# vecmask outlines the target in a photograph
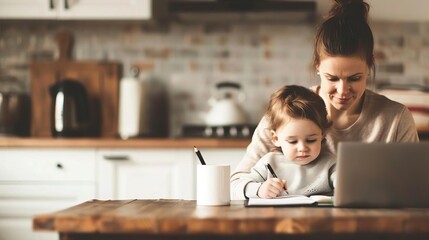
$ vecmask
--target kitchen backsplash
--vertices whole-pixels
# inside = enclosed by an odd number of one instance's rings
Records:
[[[278,87],[285,84],[315,85],[319,82],[311,67],[312,53],[312,43],[316,27],[311,23],[295,24],[237,24],[233,25],[173,24],[166,26],[158,26],[154,24],[145,24],[117,22],[100,22],[0,21],[0,70],[15,76],[24,83],[28,92],[30,83],[27,70],[30,62],[36,60],[51,60],[59,56],[54,37],[59,32],[65,30],[72,32],[75,39],[73,57],[78,60],[107,60],[123,63],[123,76],[131,76],[130,66],[138,66],[145,72],[144,76],[156,78],[168,87],[170,100],[170,117],[172,124],[172,135],[179,135],[182,123],[202,123],[204,114],[209,108],[208,99],[213,93],[215,83],[222,81],[233,81],[241,84],[246,97],[243,103],[252,123],[257,123],[263,113],[270,94]],[[402,84],[407,83],[429,86],[429,23],[372,22],[376,43],[377,83],[386,82]]]

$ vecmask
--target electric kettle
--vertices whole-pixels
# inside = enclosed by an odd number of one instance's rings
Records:
[[[232,82],[221,82],[216,85],[216,89],[215,93],[213,97],[209,99],[209,104],[211,107],[209,111],[206,116],[206,124],[210,126],[243,125],[248,123],[248,118],[246,113],[241,105],[244,99],[244,95],[241,91],[241,87],[240,84]]]
[[[78,81],[69,79],[65,79],[50,86],[51,102],[51,128],[52,136],[57,137],[79,137],[88,136],[88,130],[90,123],[90,118],[88,106],[88,96],[85,87]]]

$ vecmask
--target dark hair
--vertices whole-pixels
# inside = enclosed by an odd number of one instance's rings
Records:
[[[331,125],[331,123],[328,118],[325,104],[322,98],[316,93],[305,87],[294,85],[287,85],[282,87],[272,94],[271,96],[266,114],[268,117],[271,130],[276,130],[291,118],[296,119],[307,119],[313,122],[325,133]]]
[[[314,67],[319,66],[322,55],[331,56],[342,56],[361,55],[365,60],[367,65],[375,76],[374,47],[374,41],[372,32],[367,20],[370,5],[362,0],[334,0],[334,3],[325,19],[319,27],[316,36],[314,46],[313,63]]]

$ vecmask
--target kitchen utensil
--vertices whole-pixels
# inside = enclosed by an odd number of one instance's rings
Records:
[[[167,93],[165,87],[161,82],[147,74],[142,74],[138,67],[132,67],[132,73],[133,77],[126,77],[121,80],[120,85],[119,110],[119,135],[122,139],[126,139],[136,137],[167,137],[169,133],[168,102]]]
[[[140,131],[140,116],[141,102],[142,92],[143,88],[142,83],[138,78],[139,73],[138,69],[133,69],[133,77],[126,77],[122,78],[120,82],[119,103],[119,125],[118,129],[119,135],[122,139],[126,139],[138,136]]]
[[[244,94],[241,90],[240,84],[231,82],[221,82],[216,85],[216,90],[214,96],[209,100],[209,104],[211,107],[205,118],[206,123],[210,126],[215,126],[236,125],[247,124],[248,120],[247,115],[241,105],[244,99]]]
[[[121,71],[121,64],[108,61],[79,61],[71,59],[71,51],[73,43],[72,35],[68,33],[61,33],[57,35],[57,42],[59,50],[59,56],[58,60],[52,61],[42,61],[32,62],[30,66],[31,93],[32,111],[31,135],[35,137],[48,137],[52,136],[50,114],[51,116],[51,98],[49,92],[50,86],[63,79],[73,79],[79,82],[85,86],[88,96],[88,106],[90,117],[90,122],[89,135],[110,138],[117,137],[118,131],[118,113],[119,83]]]
[[[29,136],[30,132],[30,125],[31,111],[30,104],[31,104],[29,95],[23,91],[23,87],[22,87],[17,79],[11,76],[0,76],[0,136]]]
[[[52,98],[51,103],[51,126],[52,136],[57,137],[79,137],[88,136],[88,132],[90,125],[90,117],[88,107],[88,99],[85,87],[78,81],[68,79],[64,79],[50,87],[50,93]]]
[[[219,206],[230,205],[230,165],[216,165],[211,164],[207,165],[197,165],[197,205],[208,206]]]

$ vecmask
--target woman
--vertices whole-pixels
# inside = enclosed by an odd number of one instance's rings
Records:
[[[418,136],[414,121],[410,112],[404,105],[390,100],[365,88],[370,77],[375,75],[375,67],[373,51],[374,43],[372,32],[367,22],[369,5],[362,0],[335,0],[333,5],[327,17],[319,27],[315,38],[314,49],[313,66],[320,78],[320,85],[312,89],[322,97],[326,105],[329,116],[333,124],[326,137],[327,143],[332,152],[336,153],[336,149],[338,141],[389,142],[419,142]],[[271,143],[269,133],[266,129],[268,125],[267,117],[264,116],[256,129],[246,153],[231,176],[231,188],[234,189],[236,180],[241,172],[248,172],[252,166],[275,146]],[[244,194],[233,194],[232,199],[244,199]]]

